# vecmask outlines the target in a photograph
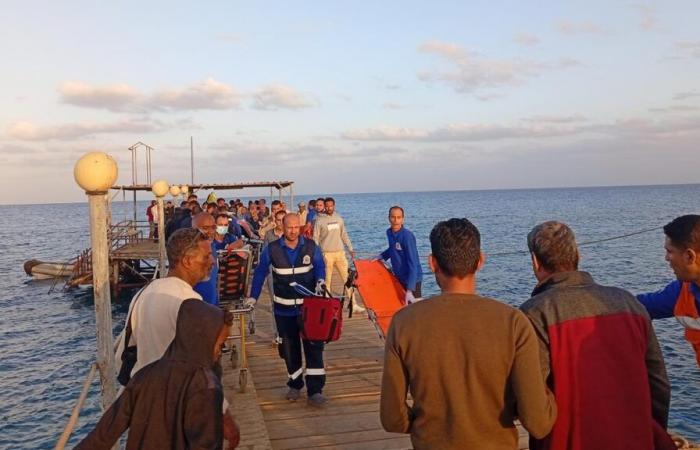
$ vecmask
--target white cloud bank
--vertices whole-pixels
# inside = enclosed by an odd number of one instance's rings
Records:
[[[315,105],[303,95],[291,87],[278,84],[262,87],[253,94],[253,108],[263,110],[292,109],[292,110],[308,108]]]
[[[248,96],[229,85],[212,78],[207,79],[195,84],[178,88],[161,89],[149,94],[141,92],[125,83],[120,83],[102,86],[94,86],[84,82],[76,81],[65,82],[58,89],[61,101],[65,104],[88,108],[103,109],[114,112],[136,112],[143,113],[151,111],[167,112],[171,111],[224,110],[240,108],[245,98],[250,96],[253,109],[274,110],[285,109],[296,110],[316,106],[307,97],[289,86],[278,84],[264,86]]]
[[[439,56],[450,65],[449,70],[434,69],[418,73],[419,80],[426,82],[443,82],[453,87],[459,93],[475,93],[485,89],[522,84],[527,78],[535,76],[547,69],[555,69],[566,68],[578,65],[577,61],[570,58],[562,58],[555,63],[544,63],[519,58],[501,59],[487,58],[475,52],[470,51],[454,43],[438,41],[429,41],[419,47],[420,52]]]

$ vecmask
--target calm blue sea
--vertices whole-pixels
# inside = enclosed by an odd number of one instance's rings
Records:
[[[27,259],[65,260],[89,246],[87,204],[54,204],[44,205],[0,206],[0,449],[51,449],[67,421],[89,366],[95,355],[95,320],[91,290],[85,289],[48,294],[52,282],[33,282],[23,273],[22,264]],[[479,292],[517,306],[527,299],[535,283],[527,254],[498,257],[498,253],[525,249],[525,235],[536,223],[551,219],[565,220],[574,229],[580,242],[599,239],[664,225],[678,215],[700,212],[700,185],[634,187],[359,194],[336,195],[337,209],[343,215],[357,251],[375,254],[384,248],[388,206],[400,203],[407,211],[406,225],[416,234],[420,254],[429,253],[428,233],[437,221],[452,217],[467,217],[480,228],[487,262],[479,277]],[[601,283],[623,287],[635,293],[659,289],[674,278],[664,260],[663,233],[659,230],[623,239],[582,247],[582,269],[590,272]],[[670,427],[700,442],[700,371],[676,321],[668,319],[655,322],[673,388]],[[99,417],[98,387],[95,383],[72,441],[85,434]],[[115,203],[114,221],[131,217],[131,205]],[[115,330],[122,326],[127,305],[123,304],[113,306]],[[434,280],[427,274],[423,291],[429,294],[437,292]],[[139,203],[140,219],[146,205]]]

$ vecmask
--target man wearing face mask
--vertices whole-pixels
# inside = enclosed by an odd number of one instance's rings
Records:
[[[216,246],[215,242],[216,230],[216,223],[214,217],[208,213],[202,212],[193,217],[192,222],[192,227],[201,231],[209,240],[213,257],[213,263],[207,276],[192,288],[201,295],[203,300],[209,304],[218,305],[219,301],[218,285],[218,276],[219,268],[218,261],[216,257]]]
[[[228,215],[224,214],[218,214],[216,217],[216,231],[213,242],[213,251],[215,252],[223,250],[234,250],[243,247],[243,241],[238,236],[231,232]]]

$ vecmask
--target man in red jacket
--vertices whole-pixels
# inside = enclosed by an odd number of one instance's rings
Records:
[[[550,434],[542,440],[531,440],[530,449],[567,450],[628,450],[675,449],[674,445],[665,431],[669,409],[670,391],[664,363],[654,331],[644,307],[628,292],[618,288],[597,285],[589,274],[578,270],[579,255],[573,231],[564,223],[552,221],[537,225],[528,235],[528,246],[531,253],[533,271],[538,281],[530,299],[520,307],[533,324],[539,339],[544,376],[557,401],[558,416]]]

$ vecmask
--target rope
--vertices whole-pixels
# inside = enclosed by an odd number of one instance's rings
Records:
[[[657,231],[663,228],[661,225],[656,227],[650,228],[632,232],[626,234],[582,242],[578,244],[578,247],[585,246],[622,239],[655,231]],[[518,250],[514,251],[489,253],[486,254],[489,258],[493,257],[521,255],[529,254],[530,250]],[[368,256],[375,256],[379,253],[371,252],[356,252],[357,255]],[[418,255],[422,258],[427,258],[428,254]]]
[[[83,406],[90,386],[97,370],[97,364],[92,362],[88,375],[85,380],[79,397],[74,407],[70,418],[66,426],[55,447],[55,450],[63,450],[77,422],[79,414]]]

